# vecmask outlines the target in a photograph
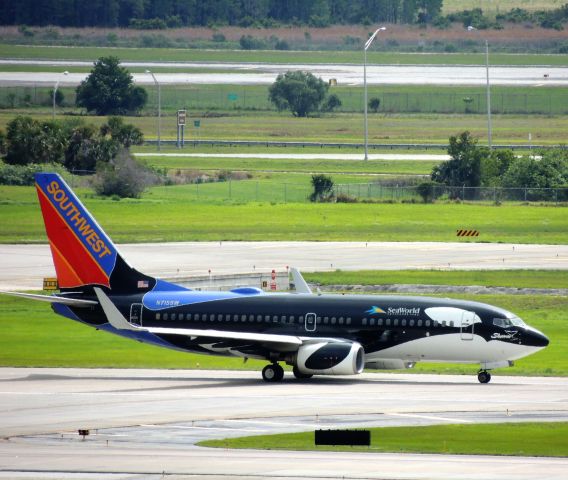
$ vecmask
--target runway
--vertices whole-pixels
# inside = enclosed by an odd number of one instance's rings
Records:
[[[290,64],[264,63],[175,62],[122,62],[125,68],[164,68],[173,71],[155,74],[160,84],[217,84],[240,85],[272,84],[278,75],[291,70],[308,71],[326,81],[333,78],[341,85],[361,86],[363,82],[363,67],[359,64]],[[486,83],[486,70],[484,65],[386,65],[369,64],[367,68],[367,83],[383,85],[448,85],[481,86]],[[565,67],[546,65],[512,66],[490,65],[491,85],[540,86],[565,86],[568,82],[568,73]],[[52,86],[56,82],[66,86],[76,86],[87,77],[88,73],[69,73],[63,76],[61,72],[22,72],[0,72],[0,85],[37,85],[44,84]],[[92,62],[65,60],[34,60],[0,59],[0,65],[42,66],[75,67],[92,67]],[[148,73],[133,73],[133,80],[140,85],[153,85],[153,79]],[[196,72],[191,69],[222,69],[226,72]],[[185,71],[175,72],[176,68]]]
[[[164,278],[206,275],[211,271],[211,275],[256,272],[285,271],[287,266],[293,266],[307,272],[311,271],[376,269],[380,270],[423,269],[568,269],[568,245],[502,244],[490,243],[394,242],[179,242],[156,244],[123,244],[118,247],[132,265],[147,274]],[[48,245],[15,245],[0,245],[0,290],[41,289],[43,278],[56,275]]]
[[[568,378],[494,377],[492,384],[480,385],[474,376],[366,374],[355,377],[324,377],[298,383],[289,373],[281,384],[267,384],[261,381],[259,372],[86,369],[26,369],[4,368],[0,373],[0,478],[164,478],[188,478],[192,476],[212,478],[324,478],[526,480],[566,478],[568,459],[507,457],[360,453],[260,451],[232,451],[197,447],[193,444],[201,439],[336,427],[518,421],[568,421]],[[78,428],[89,428],[92,434],[83,441],[77,433]]]

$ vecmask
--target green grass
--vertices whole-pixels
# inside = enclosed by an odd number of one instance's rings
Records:
[[[445,425],[414,427],[388,427],[371,429],[371,447],[329,446],[314,446],[314,432],[255,436],[204,441],[197,444],[201,446],[223,448],[238,448],[282,450],[354,451],[455,454],[562,457],[568,456],[568,443],[566,439],[568,432],[568,423],[561,422],[553,423],[515,423],[464,425]]]
[[[319,118],[297,118],[285,113],[263,112],[220,112],[218,116],[204,116],[202,111],[190,110],[186,138],[187,143],[194,139],[209,140],[234,140],[362,143],[364,142],[362,114],[342,114],[326,115]],[[460,115],[422,114],[400,115],[370,114],[369,119],[369,143],[390,144],[402,143],[413,144],[423,144],[434,143],[446,145],[450,136],[469,130],[478,139],[481,145],[487,144],[487,118],[483,115]],[[493,144],[528,144],[528,137],[530,132],[533,144],[557,145],[565,143],[568,129],[568,115],[563,116],[493,115]],[[39,120],[51,120],[51,110],[48,106],[44,110],[25,109],[10,111],[0,111],[0,129],[6,129],[7,123],[20,114],[30,115]],[[147,138],[157,139],[157,116],[128,117],[127,121],[142,129]],[[176,140],[176,121],[174,115],[165,113],[162,119],[162,139]],[[106,117],[85,116],[84,121],[98,125],[107,121]],[[211,147],[202,146],[197,150],[186,145],[185,152],[212,152]],[[199,132],[192,126],[195,118],[202,120]],[[247,147],[249,152],[264,151],[262,147]],[[405,149],[392,152],[406,153]],[[327,150],[335,153],[340,150],[334,149]],[[280,153],[288,151],[281,148]],[[320,149],[321,154],[327,152]],[[60,119],[66,116],[58,115]]]
[[[305,64],[332,63],[360,64],[362,60],[361,51],[272,51],[208,50],[161,48],[121,48],[99,47],[59,47],[14,45],[2,44],[0,50],[0,58],[20,58],[94,61],[101,56],[112,54],[119,57],[123,61],[169,61],[202,62],[248,62]],[[481,65],[486,61],[482,53],[471,54],[458,53],[442,54],[427,54],[372,51],[368,53],[368,62],[382,64],[470,64]],[[492,65],[568,65],[567,55],[509,54],[494,53],[491,57]]]
[[[484,114],[486,110],[486,93],[484,87],[468,86],[406,85],[370,85],[368,90],[369,98],[378,97],[381,101],[380,111],[382,116],[385,113],[465,114],[467,106],[469,114]],[[277,111],[268,98],[268,85],[163,85],[161,91],[162,111],[172,114],[180,108],[186,107],[194,111],[198,110],[207,111],[225,111],[231,113]],[[568,113],[568,91],[567,87],[499,86],[492,86],[491,95],[492,113],[497,114],[533,114],[560,115]],[[50,92],[52,87],[20,86],[16,87],[4,87],[0,93],[0,106],[24,106],[31,100],[32,105],[50,107],[51,103]],[[362,112],[364,92],[362,86],[351,86],[341,85],[330,88],[330,93],[336,94],[343,103],[338,112]],[[75,103],[75,89],[71,87],[61,87],[60,91],[64,94],[66,109]],[[148,111],[156,109],[157,98],[154,86],[145,86],[149,96]],[[468,98],[472,101],[466,105],[463,98]],[[13,103],[8,95],[16,95]],[[31,96],[28,101],[23,100],[26,95]],[[371,113],[371,118],[376,118],[377,114]],[[323,118],[329,118],[328,114]]]
[[[257,182],[231,182],[233,199],[227,201],[228,183],[221,183],[200,185],[198,198],[195,185],[186,185],[152,188],[139,200],[114,201],[110,199],[93,198],[84,190],[79,190],[80,196],[107,232],[116,242],[145,242],[211,240],[271,240],[360,241],[461,241],[455,237],[457,228],[472,228],[481,231],[476,241],[495,242],[564,244],[568,242],[567,216],[564,207],[554,207],[504,204],[500,206],[469,204],[336,204],[282,203],[285,190],[293,201],[293,195],[302,195],[307,191],[301,184],[297,190],[270,182],[264,186],[273,199],[273,203],[255,203],[254,198]],[[0,191],[0,243],[23,242],[45,242],[45,235],[34,188],[1,186]],[[241,194],[237,193],[241,188],[246,190]]]
[[[424,270],[402,270],[398,271],[382,270],[362,270],[360,271],[344,271],[309,273],[303,274],[307,281],[324,285],[349,285],[353,284],[368,285],[408,284],[449,285],[469,285],[526,288],[568,289],[568,272],[561,270],[493,270],[460,271]]]
[[[56,315],[47,304],[0,295],[0,366],[73,367],[176,368],[225,369],[260,370],[265,363],[250,361],[245,364],[239,359],[183,353],[146,345],[96,330]],[[545,349],[533,355],[517,361],[513,368],[496,370],[494,374],[515,375],[545,375],[568,376],[568,317],[565,297],[543,296],[475,295],[452,295],[453,298],[463,298],[492,304],[515,312],[529,324],[542,331],[551,339],[551,344]],[[440,364],[418,363],[415,368],[403,372],[461,374],[474,375],[479,367],[475,365]]]
[[[498,13],[504,13],[514,8],[520,8],[531,11],[540,10],[549,10],[559,8],[565,4],[565,0],[479,0],[475,4],[475,8],[481,8],[486,15],[494,15]],[[442,10],[444,14],[466,10],[470,10],[473,6],[470,0],[444,0]]]
[[[417,174],[428,175],[432,172],[433,167],[439,163],[435,161],[424,161],[402,160],[398,161],[380,160],[362,161],[363,151],[359,151],[362,160],[315,160],[293,159],[231,158],[191,157],[181,157],[140,156],[139,158],[148,164],[153,166],[170,170],[220,170],[258,172],[290,172],[340,174],[334,180],[341,183],[348,183],[345,174],[372,174],[413,175]],[[189,147],[184,153],[193,153],[193,147]],[[288,152],[280,149],[279,154],[284,154]],[[232,149],[224,153],[229,155]],[[369,177],[365,177],[364,181],[369,181]],[[256,147],[257,152],[263,147]],[[336,150],[337,155],[342,153]]]

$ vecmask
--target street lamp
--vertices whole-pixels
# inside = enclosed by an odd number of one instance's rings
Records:
[[[55,119],[56,109],[56,93],[58,89],[61,78],[59,77],[55,85],[53,92],[53,101],[52,118]],[[67,71],[62,72],[62,74],[66,76],[69,72]]]
[[[489,150],[493,149],[492,148],[492,131],[491,108],[490,86],[489,75],[489,55],[488,40],[484,38],[485,44],[485,50],[486,72],[486,92],[487,114],[488,143]],[[467,31],[473,31],[478,29],[471,25],[467,27]]]
[[[162,150],[161,149],[161,90],[160,85],[157,80],[155,76],[151,71],[147,69],[146,73],[151,75],[155,84],[157,88],[158,96],[158,126],[157,130],[158,134],[158,151]]]
[[[379,27],[372,35],[367,41],[364,46],[364,123],[365,145],[365,149],[364,160],[368,160],[368,118],[367,81],[366,75],[367,57],[367,50],[371,45],[377,35],[381,31],[385,31],[387,27]]]

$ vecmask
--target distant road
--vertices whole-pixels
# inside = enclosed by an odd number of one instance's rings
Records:
[[[362,154],[350,154],[338,152],[337,153],[315,154],[265,153],[261,152],[257,153],[232,153],[218,153],[213,154],[203,153],[135,153],[134,155],[141,158],[156,157],[195,158],[229,158],[252,159],[285,159],[308,160],[347,160],[351,161],[362,160]],[[369,154],[368,159],[373,160],[408,161],[445,161],[451,158],[449,155],[439,154]]]
[[[278,74],[291,70],[306,70],[327,81],[333,77],[341,85],[361,85],[363,81],[363,65],[235,63],[128,62],[124,62],[123,66],[130,68],[184,69],[184,72],[154,73],[161,84],[272,84]],[[457,65],[367,65],[367,80],[368,84],[393,85],[466,85],[477,86],[486,85],[485,66]],[[491,66],[490,71],[491,85],[532,86],[568,86],[568,68],[547,66]],[[0,85],[43,84],[52,85],[58,81],[65,85],[77,85],[86,77],[88,73],[69,73],[66,77],[60,72],[0,72]],[[0,70],[3,65],[40,66],[61,67],[62,71],[67,67],[79,67],[92,66],[91,62],[71,61],[18,60],[0,59]],[[144,73],[134,73],[133,77],[136,83],[149,85],[153,84],[152,76]],[[202,70],[207,68],[221,70],[225,72],[191,72],[192,68]]]
[[[285,271],[286,266],[294,266],[304,271],[347,270],[375,269],[382,270],[413,269],[568,269],[568,245],[555,245],[472,243],[413,242],[288,242],[191,242],[119,245],[120,249],[132,266],[148,274],[163,277],[207,275],[210,269],[212,275],[256,272]],[[0,290],[41,288],[43,277],[54,276],[54,269],[48,245],[0,245]]]

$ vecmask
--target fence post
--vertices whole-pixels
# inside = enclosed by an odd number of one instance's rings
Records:
[[[525,186],[524,191],[524,200],[526,203],[527,199],[527,189]]]
[[[284,203],[287,203],[287,185],[288,184],[284,183]]]
[[[233,198],[232,197],[232,183],[230,179],[229,180],[228,184],[229,190],[229,199]]]
[[[258,203],[259,197],[259,183],[257,180],[256,185],[256,200]]]

